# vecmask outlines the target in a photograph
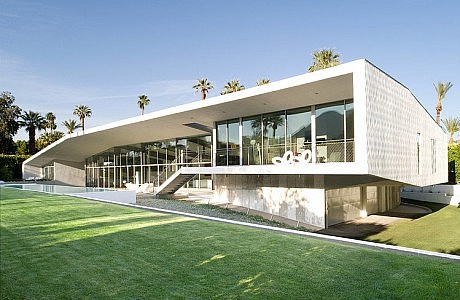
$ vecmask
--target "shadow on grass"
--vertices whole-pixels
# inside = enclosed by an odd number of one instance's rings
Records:
[[[445,249],[440,249],[439,252],[449,254],[456,255],[460,255],[460,248],[456,248],[451,250],[446,251]]]
[[[388,225],[384,225],[376,223],[362,223],[346,222],[330,226],[329,228],[317,231],[317,233],[328,235],[357,239],[365,239],[369,236],[376,234],[383,231],[387,229]]]
[[[449,205],[447,204],[435,203],[431,202],[419,201],[410,199],[402,198],[401,197],[401,202],[403,203],[407,203],[421,206],[429,208],[433,212],[434,212],[438,211],[447,206]]]

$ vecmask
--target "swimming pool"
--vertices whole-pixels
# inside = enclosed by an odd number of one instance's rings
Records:
[[[87,187],[82,187],[64,186],[60,185],[42,184],[38,184],[35,183],[31,184],[6,184],[2,186],[6,187],[27,190],[43,192],[57,194],[70,194],[81,193],[96,192],[100,192],[115,191],[112,189],[101,188]]]
[[[48,193],[53,194],[66,195],[80,197],[94,200],[98,200],[121,203],[127,203],[132,204],[136,203],[136,195],[135,191],[125,190],[118,190],[105,188],[83,187],[78,187],[58,185],[32,183],[28,184],[15,184],[0,184],[0,187],[5,188],[10,188],[33,191]]]

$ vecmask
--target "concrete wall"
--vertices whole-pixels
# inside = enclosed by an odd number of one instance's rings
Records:
[[[366,190],[367,200],[366,206],[366,210],[368,215],[371,214],[376,213],[379,211],[378,208],[378,202],[377,187],[375,186],[368,186]]]
[[[59,161],[54,162],[54,166],[55,182],[61,184],[77,186],[86,186],[86,177],[84,163],[79,163]]]
[[[435,186],[415,187],[405,187],[401,189],[401,197],[404,198],[422,201],[424,201],[445,204],[456,205],[460,205],[460,185],[433,185]]]
[[[360,187],[352,187],[336,189],[329,189],[326,191],[327,211],[327,224],[328,226],[366,216],[375,213],[388,211],[396,207],[400,204],[400,199],[399,186],[362,186]]]
[[[314,187],[316,183],[319,187],[324,181],[324,176],[298,175],[215,175],[215,195],[210,203],[229,203],[287,218],[322,228],[326,227],[325,212],[325,193],[323,188]]]
[[[367,156],[369,174],[396,181],[421,186],[447,182],[447,136],[409,90],[393,79],[369,63],[366,63],[365,74],[366,113],[362,115],[355,114],[355,118],[366,118]],[[432,168],[432,138],[436,141],[436,151],[435,168]],[[420,172],[418,169],[417,134],[420,133]]]
[[[346,221],[358,218],[361,216],[362,205],[361,200],[361,191],[360,187],[348,187],[350,188],[332,189],[326,191],[327,207],[327,224],[328,226],[332,225]]]
[[[31,165],[27,165],[23,164],[22,167],[22,173],[23,179],[28,180],[26,179],[32,178],[36,179],[40,179],[43,177],[42,172],[42,168],[33,166]]]
[[[210,203],[228,203],[283,217],[322,228],[339,223],[366,216],[373,213],[382,212],[392,209],[400,204],[399,186],[357,186],[336,188],[324,187],[324,176],[318,175],[234,175],[214,175],[215,193]]]

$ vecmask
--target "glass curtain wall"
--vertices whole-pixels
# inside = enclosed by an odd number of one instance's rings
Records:
[[[128,145],[114,148],[108,150],[103,153],[90,157],[86,161],[86,182],[87,186],[113,188],[122,188],[126,182],[136,183],[140,184],[145,183],[153,183],[156,187],[161,184],[182,166],[211,166],[211,159],[212,155],[211,144],[211,136],[196,137],[167,140],[148,143]],[[189,183],[189,186],[205,188],[211,186],[209,176],[198,176]]]
[[[238,120],[230,120],[217,123],[217,156],[216,165],[222,166],[239,164],[239,153],[242,152],[242,165],[272,164],[273,157],[282,157],[287,150],[293,151],[295,155],[299,155],[305,150],[313,150],[316,146],[316,162],[354,162],[354,113],[353,100],[344,100],[336,102],[290,110],[242,118],[241,123],[242,130],[241,143],[241,151],[239,145],[239,125]],[[313,145],[312,118],[316,119],[316,143]],[[314,108],[315,114],[311,115]]]

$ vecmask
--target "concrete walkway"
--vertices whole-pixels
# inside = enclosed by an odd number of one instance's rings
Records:
[[[407,203],[402,203],[399,206],[389,211],[382,214],[374,214],[364,218],[349,221],[330,226],[326,229],[318,231],[318,233],[349,238],[354,238],[361,239],[373,234],[383,231],[389,224],[405,220],[417,218],[427,214],[432,213],[430,209],[425,207]]]

